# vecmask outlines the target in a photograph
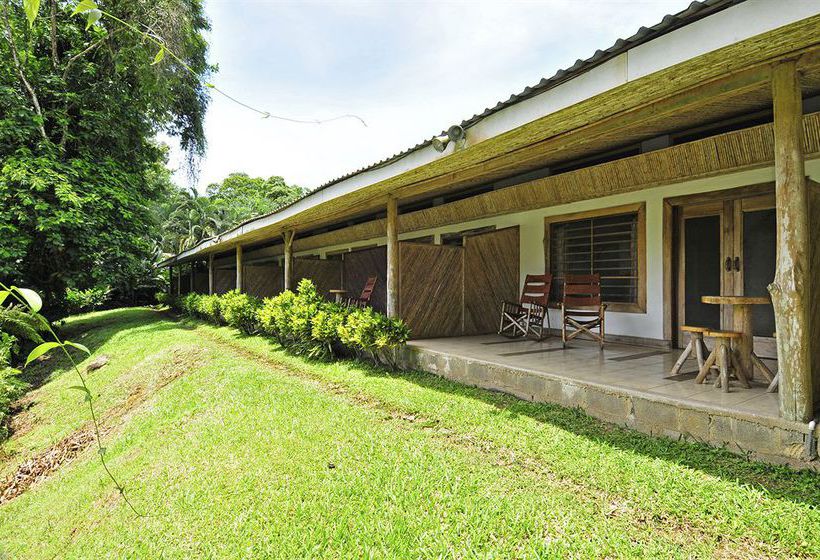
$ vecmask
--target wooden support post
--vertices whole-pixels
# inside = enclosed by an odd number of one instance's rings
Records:
[[[174,282],[173,266],[169,266],[168,269],[168,293],[169,295],[173,295],[173,280]]]
[[[176,283],[177,292],[177,296],[181,296],[181,278],[182,276],[181,265],[177,266]]]
[[[239,292],[242,292],[243,288],[243,253],[241,245],[237,245],[236,250],[236,285],[235,289]]]
[[[398,210],[397,199],[394,197],[389,197],[387,203],[387,218],[386,222],[387,244],[387,276],[386,280],[387,304],[387,315],[390,317],[399,317],[399,303],[398,298],[399,288],[398,284],[399,280],[399,253],[398,230]]]
[[[194,292],[195,266],[195,261],[190,262],[189,271],[189,292],[192,293]]]
[[[777,261],[774,281],[769,287],[775,314],[780,380],[780,412],[785,419],[796,421],[808,421],[813,411],[813,402],[810,353],[812,345],[809,321],[809,306],[812,298],[809,262],[808,221],[808,197],[804,170],[802,101],[800,84],[795,61],[780,63],[773,69],[772,84],[774,119],[777,237]]]
[[[208,294],[213,296],[214,290],[214,254],[210,254],[208,258]]]
[[[284,290],[292,290],[292,267],[293,263],[292,246],[295,235],[295,231],[290,230],[283,233],[284,243]]]

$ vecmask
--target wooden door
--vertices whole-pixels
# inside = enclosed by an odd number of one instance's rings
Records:
[[[719,306],[700,303],[702,295],[729,295],[768,296],[767,286],[774,279],[776,243],[774,195],[764,195],[679,206],[676,227],[677,239],[677,327],[688,324],[712,328],[733,329],[732,306]],[[758,355],[776,357],[776,349],[772,334],[774,330],[773,307],[761,305],[753,308],[755,351]],[[684,346],[688,339],[678,330],[678,346]]]
[[[732,214],[721,200],[709,203],[684,206],[679,209],[677,226],[678,238],[677,321],[678,329],[684,325],[695,325],[715,329],[725,328],[731,316],[719,306],[701,303],[701,297],[705,295],[718,295],[730,293],[734,290],[730,258],[732,251]],[[685,346],[687,339],[679,329],[677,339],[679,346]]]
[[[464,335],[495,333],[498,329],[501,301],[517,301],[519,288],[519,230],[517,226],[464,237]]]

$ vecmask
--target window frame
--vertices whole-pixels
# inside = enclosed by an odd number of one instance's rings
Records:
[[[545,270],[548,274],[551,270],[551,229],[553,225],[593,218],[607,217],[637,213],[637,269],[638,277],[636,302],[632,303],[612,302],[606,302],[608,311],[628,313],[647,313],[646,296],[646,285],[647,281],[646,266],[646,202],[637,203],[545,217],[543,246],[545,259]],[[553,307],[560,307],[560,301],[554,301],[549,305]]]

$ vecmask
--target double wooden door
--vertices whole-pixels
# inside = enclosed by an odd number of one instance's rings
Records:
[[[732,307],[701,303],[701,297],[705,295],[769,296],[767,288],[774,278],[776,258],[776,219],[774,194],[679,205],[677,215],[677,326],[694,325],[718,329],[733,329]],[[761,356],[776,357],[776,350],[773,335],[775,328],[772,305],[753,306],[753,332],[755,339],[755,352]],[[684,334],[678,330],[678,345],[686,345]]]

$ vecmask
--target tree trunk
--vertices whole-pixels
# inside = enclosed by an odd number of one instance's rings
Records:
[[[775,279],[769,287],[774,308],[777,332],[778,364],[780,375],[780,407],[783,418],[796,421],[808,421],[813,413],[813,392],[810,361],[811,341],[809,329],[809,306],[811,301],[808,253],[808,203],[802,143],[803,133],[802,104],[800,85],[795,62],[783,62],[773,69],[772,84],[774,119],[777,233],[777,257]]]

